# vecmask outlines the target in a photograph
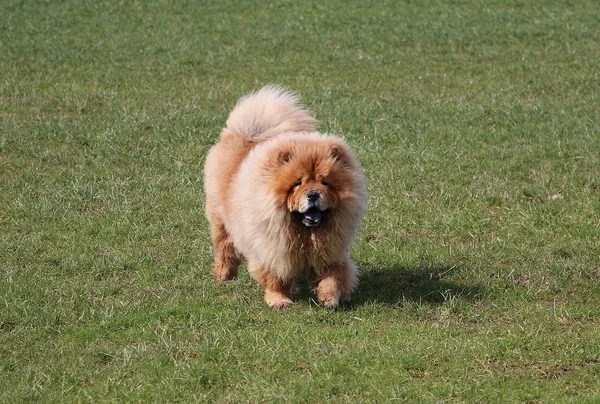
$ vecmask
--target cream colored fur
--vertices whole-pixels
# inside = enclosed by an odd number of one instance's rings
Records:
[[[231,132],[245,136],[254,141],[265,140],[286,132],[316,131],[316,121],[307,110],[299,106],[297,98],[294,94],[288,92],[277,86],[267,86],[254,93],[240,99],[226,122],[226,129]]]
[[[327,307],[337,307],[340,294],[348,295],[357,285],[357,270],[348,252],[366,208],[365,181],[359,164],[351,150],[341,138],[321,134],[315,131],[316,121],[307,110],[298,105],[296,97],[276,86],[268,86],[240,100],[230,115],[218,143],[212,147],[206,159],[205,174],[206,212],[211,225],[213,244],[218,243],[221,261],[216,260],[215,275],[218,281],[230,280],[237,275],[238,256],[244,255],[249,261],[249,271],[256,280],[264,283],[264,270],[269,271],[286,284],[295,276],[306,273],[321,279],[319,290]],[[326,227],[298,230],[291,213],[271,192],[274,179],[272,157],[277,151],[293,148],[315,147],[326,152],[335,148],[343,152],[351,169],[348,176],[352,191],[334,211],[334,217]],[[270,301],[273,290],[266,290],[265,298],[270,305],[281,308],[291,301],[283,294],[275,304]],[[333,282],[335,271],[345,274]],[[231,268],[223,267],[229,261]]]
[[[303,141],[309,139],[316,142],[324,142],[332,139],[328,136],[315,132],[311,133],[285,133],[262,143],[253,149],[243,163],[233,182],[233,187],[240,192],[239,197],[230,201],[232,214],[226,224],[235,246],[247,257],[253,257],[276,273],[282,279],[287,280],[311,268],[319,275],[331,264],[349,259],[346,254],[356,233],[365,209],[364,179],[360,178],[356,179],[360,186],[353,202],[345,204],[336,210],[336,225],[328,233],[314,232],[309,240],[305,240],[292,233],[291,216],[286,208],[278,206],[273,198],[269,198],[270,177],[266,175],[257,175],[268,152],[279,147],[282,143]]]

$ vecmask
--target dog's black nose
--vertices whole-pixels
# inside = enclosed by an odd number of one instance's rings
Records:
[[[309,202],[313,202],[317,201],[320,197],[320,192],[318,191],[309,191],[306,196]]]

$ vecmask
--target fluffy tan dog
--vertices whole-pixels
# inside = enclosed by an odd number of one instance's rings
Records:
[[[317,298],[327,307],[336,308],[341,297],[348,297],[357,285],[357,270],[350,258],[348,251],[364,214],[366,203],[365,182],[361,167],[348,145],[341,138],[316,133],[316,121],[306,110],[299,106],[294,95],[274,86],[269,86],[240,99],[230,115],[217,143],[211,149],[207,157],[205,168],[206,213],[209,221],[215,257],[214,276],[219,283],[236,278],[239,264],[246,256],[250,273],[265,289],[265,300],[270,307],[281,308],[292,304],[291,293],[294,278],[303,274],[316,283]]]

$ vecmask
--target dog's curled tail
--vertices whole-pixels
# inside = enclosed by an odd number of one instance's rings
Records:
[[[226,123],[226,130],[248,137],[252,141],[262,141],[286,132],[315,131],[317,122],[306,109],[299,105],[297,97],[293,93],[289,92],[278,86],[270,85],[264,87],[258,91],[242,97],[230,114]]]

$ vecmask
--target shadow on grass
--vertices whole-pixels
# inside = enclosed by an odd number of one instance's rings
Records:
[[[442,304],[451,298],[475,301],[481,297],[483,290],[480,286],[460,284],[447,279],[458,269],[454,266],[434,266],[428,265],[421,267],[407,267],[399,266],[387,269],[372,270],[361,268],[360,282],[357,290],[353,293],[350,301],[346,302],[343,306],[350,309],[370,303],[381,303],[399,307],[408,302],[413,302],[436,305]]]

